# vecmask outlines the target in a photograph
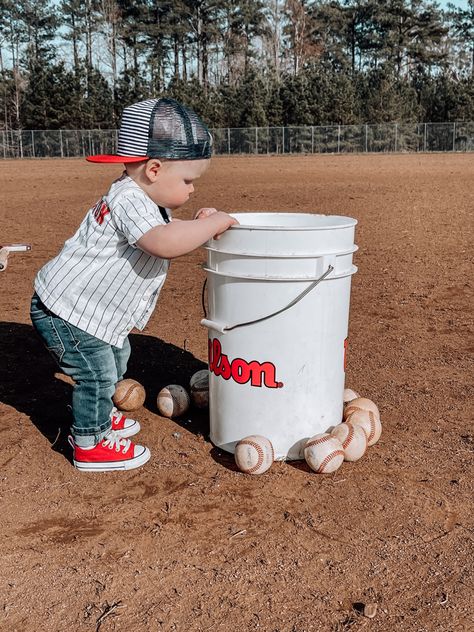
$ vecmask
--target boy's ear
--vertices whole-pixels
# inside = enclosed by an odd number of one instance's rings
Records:
[[[146,165],[145,172],[150,181],[155,182],[159,176],[160,173],[163,168],[163,163],[158,159],[149,159]]]

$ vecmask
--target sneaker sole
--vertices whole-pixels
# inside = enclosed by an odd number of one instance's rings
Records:
[[[96,472],[119,471],[129,470],[137,468],[145,464],[150,459],[151,455],[149,448],[144,448],[143,453],[133,458],[122,461],[111,461],[106,463],[102,462],[97,463],[89,462],[84,462],[73,460],[74,467],[81,471]]]

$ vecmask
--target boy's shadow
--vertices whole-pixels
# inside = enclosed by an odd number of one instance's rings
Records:
[[[61,379],[60,369],[48,353],[31,325],[9,322],[0,322],[0,401],[27,415],[38,429],[50,442],[56,451],[65,452],[72,418],[70,406],[72,387],[67,378]],[[138,380],[145,388],[147,395],[145,407],[157,414],[156,395],[163,386],[173,383],[182,384],[187,390],[191,375],[201,369],[206,368],[206,364],[194,357],[191,353],[149,335],[131,334],[130,340],[132,351],[126,376]],[[208,413],[191,408],[183,419],[175,421],[183,424],[188,431],[208,436]]]

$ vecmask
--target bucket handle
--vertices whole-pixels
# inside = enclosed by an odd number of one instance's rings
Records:
[[[223,325],[207,319],[207,312],[205,304],[205,290],[207,283],[207,279],[204,281],[202,293],[202,305],[205,318],[201,320],[201,324],[212,329],[216,329],[222,333],[225,333],[234,329],[259,323],[274,317],[286,311],[298,303],[334,270],[333,266],[329,265],[325,273],[317,279],[286,306],[266,316],[253,320],[232,325]]]

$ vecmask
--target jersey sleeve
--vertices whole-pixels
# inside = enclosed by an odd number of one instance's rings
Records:
[[[111,205],[111,214],[118,230],[123,233],[130,245],[134,246],[139,239],[152,228],[165,223],[157,206],[150,200],[133,190],[125,192],[115,199]]]

